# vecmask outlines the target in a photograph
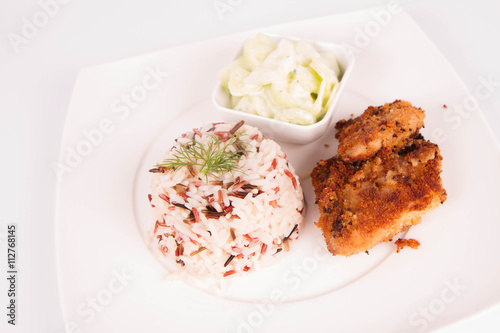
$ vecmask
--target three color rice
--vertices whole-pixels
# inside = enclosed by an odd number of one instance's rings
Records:
[[[149,199],[153,212],[153,241],[166,261],[178,263],[180,269],[199,275],[206,275],[218,278],[254,270],[283,250],[288,250],[291,242],[297,239],[303,215],[304,205],[303,194],[298,178],[278,144],[272,140],[265,138],[257,128],[240,124],[214,123],[183,134],[175,140],[174,146],[165,155],[163,160],[176,163],[160,163],[151,170],[153,178]],[[202,152],[217,153],[217,148],[222,159],[226,154],[234,160],[234,167],[218,170],[209,168],[213,161],[205,161]],[[186,157],[186,152],[194,152],[193,156]]]

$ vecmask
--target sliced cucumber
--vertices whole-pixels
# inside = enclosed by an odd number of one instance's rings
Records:
[[[288,109],[284,109],[280,111],[275,114],[275,119],[283,121],[290,123],[301,125],[310,125],[315,123],[316,121],[315,117],[309,112],[305,110],[297,108],[290,108]]]
[[[250,65],[252,70],[260,64],[271,52],[275,50],[277,46],[272,39],[268,36],[262,34],[258,34],[246,42],[243,49],[243,57],[247,60]]]
[[[312,124],[322,119],[330,105],[338,88],[340,71],[336,58],[332,53],[324,52],[319,52],[307,41],[293,41],[282,39],[277,44],[268,36],[260,34],[247,41],[244,46],[242,55],[219,73],[219,78],[223,87],[230,93],[233,107],[240,111],[277,119],[288,122],[303,125]]]
[[[261,85],[255,85],[245,84],[244,80],[250,73],[250,72],[241,67],[235,67],[231,72],[229,76],[229,80],[227,86],[230,93],[234,96],[242,96],[257,93],[261,89]]]
[[[294,56],[295,52],[293,47],[293,43],[287,40],[283,39],[278,44],[276,49],[267,56],[265,60],[258,65],[245,79],[245,83],[251,85],[261,85],[261,86],[281,81],[286,79],[289,73],[293,70],[294,64]]]
[[[240,98],[238,102],[234,107],[236,110],[248,113],[255,114],[265,117],[272,118],[274,117],[274,113],[267,103],[267,102],[262,96],[258,95],[248,95]]]

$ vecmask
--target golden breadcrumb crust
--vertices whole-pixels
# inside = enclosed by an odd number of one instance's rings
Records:
[[[422,109],[413,107],[409,102],[397,100],[392,103],[376,107],[371,106],[359,117],[352,119],[339,121],[336,125],[337,132],[336,137],[339,141],[338,153],[344,161],[349,162],[359,161],[372,157],[382,148],[388,148],[393,151],[397,151],[410,143],[412,139],[416,137],[424,124],[425,113]]]
[[[418,249],[419,245],[420,247],[420,242],[414,239],[401,239],[401,238],[395,241],[395,245],[397,245],[397,249],[396,252],[398,253],[405,247],[409,247],[413,249]]]
[[[361,252],[365,252],[381,242],[387,242],[398,234],[419,223],[422,215],[443,203],[448,196],[442,185],[441,176],[442,157],[438,145],[424,139],[418,132],[423,125],[423,110],[411,107],[410,102],[396,101],[377,108],[371,107],[360,117],[343,122],[337,126],[342,131],[339,135],[339,154],[327,160],[319,161],[311,174],[320,216],[316,224],[322,231],[329,251],[333,254],[348,256]],[[364,139],[376,137],[377,128],[383,134],[377,138],[384,138],[387,133],[393,133],[394,141],[382,139],[376,149],[354,149],[358,151],[372,151],[367,155],[353,155],[340,148],[348,146],[344,141],[354,142],[358,139],[357,145],[369,145],[372,141]],[[390,112],[390,120],[380,121],[380,117],[372,115]],[[369,134],[356,138],[365,128]],[[400,110],[399,114],[392,114],[395,109]]]

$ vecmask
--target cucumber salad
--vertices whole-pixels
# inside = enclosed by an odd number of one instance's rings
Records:
[[[268,35],[258,34],[244,44],[242,55],[233,61],[219,73],[219,78],[223,87],[231,96],[231,107],[236,110],[300,125],[311,125],[322,119],[329,107],[339,84],[340,70],[335,56],[329,52],[319,52],[308,41],[282,39],[276,43]]]

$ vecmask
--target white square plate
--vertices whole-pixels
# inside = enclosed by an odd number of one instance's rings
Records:
[[[306,145],[281,144],[301,179],[308,204],[306,220],[298,241],[274,267],[232,281],[222,296],[215,290],[186,281],[165,281],[167,273],[146,246],[142,235],[154,223],[149,220],[149,169],[171,145],[171,140],[184,131],[221,118],[210,98],[220,69],[235,55],[227,51],[259,31],[251,31],[185,45],[154,53],[82,70],[77,81],[68,111],[58,172],[57,238],[60,291],[69,332],[152,332],[157,331],[251,332],[260,331],[419,332],[439,328],[486,309],[500,301],[500,267],[498,263],[499,243],[500,151],[480,111],[469,103],[475,96],[466,90],[453,69],[415,23],[403,12],[391,17],[390,23],[369,36],[369,43],[357,44],[356,33],[377,24],[367,10],[264,28],[266,32],[334,42],[351,48],[356,55],[356,65],[339,101],[328,132],[314,143]],[[406,236],[420,240],[419,250],[406,249],[396,255],[394,243],[380,244],[371,251],[348,258],[330,256],[326,251],[321,234],[314,224],[317,217],[309,174],[318,160],[331,157],[336,153],[333,124],[338,120],[362,113],[369,105],[378,105],[402,98],[426,110],[424,136],[439,144],[444,158],[442,177],[449,198],[444,205],[424,216],[421,224],[410,229]]]

